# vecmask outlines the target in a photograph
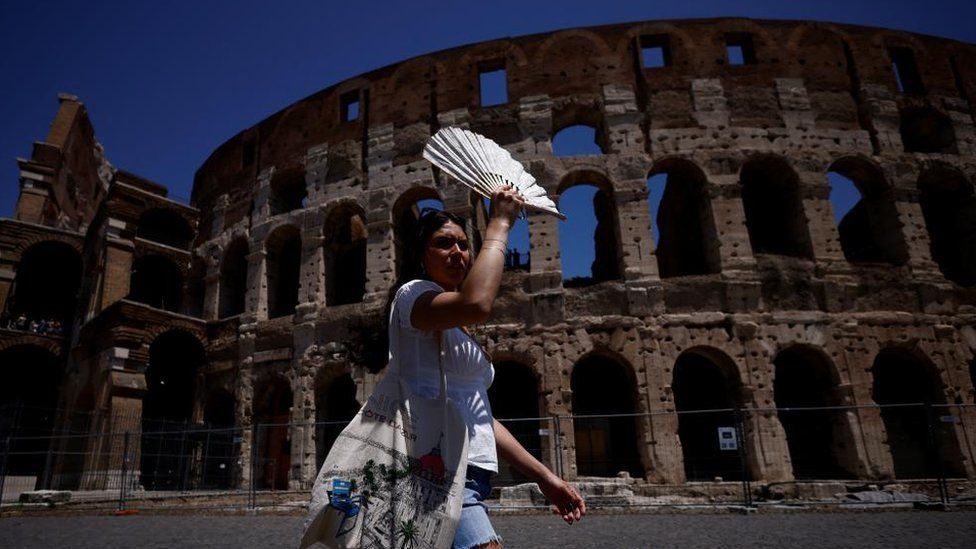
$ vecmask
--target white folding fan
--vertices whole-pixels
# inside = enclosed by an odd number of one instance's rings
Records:
[[[551,214],[561,219],[566,219],[565,215],[559,212],[555,204],[547,195],[545,191],[511,154],[493,141],[479,134],[456,127],[447,127],[439,130],[426,144],[423,157],[447,173],[483,196],[489,199],[495,190],[505,185],[511,185],[523,199],[526,207]]]

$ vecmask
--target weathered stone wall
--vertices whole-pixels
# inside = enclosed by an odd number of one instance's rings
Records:
[[[202,214],[198,251],[209,260],[208,303],[219,293],[221,250],[235,236],[246,236],[251,250],[247,307],[240,324],[238,412],[246,425],[254,377],[262,369],[254,342],[264,340],[291,350],[296,420],[314,418],[309,350],[333,346],[341,353],[351,334],[342,326],[375,316],[395,275],[395,211],[420,198],[437,197],[477,228],[468,191],[434,174],[419,153],[435,128],[459,124],[498,140],[524,163],[553,197],[578,181],[595,182],[612,195],[621,277],[586,288],[564,288],[560,274],[558,226],[552,217],[530,215],[531,272],[507,273],[495,320],[480,330],[491,351],[519,357],[540,379],[541,414],[572,415],[572,369],[581,358],[595,353],[625,364],[634,377],[637,412],[673,412],[672,369],[682,352],[720,353],[734,364],[744,408],[775,408],[773,360],[780,351],[800,344],[818,350],[829,362],[844,405],[872,405],[872,365],[879,350],[893,346],[910,350],[935,367],[945,403],[973,404],[974,391],[966,370],[973,355],[973,290],[948,282],[931,256],[929,236],[919,202],[919,179],[927,170],[944,169],[962,174],[971,192],[975,171],[972,105],[976,51],[971,45],[894,31],[821,23],[725,19],[643,23],[571,30],[477,44],[416,58],[343,82],[292,105],[220,146],[198,172],[193,197]],[[715,274],[661,279],[654,251],[646,179],[677,160],[688,161],[705,176],[706,246],[718,267]],[[841,158],[857,158],[880,172],[897,214],[897,238],[906,248],[904,261],[886,266],[847,261],[829,200],[828,170]],[[739,174],[746,162],[763,157],[780,159],[794,172],[811,253],[808,259],[752,252]],[[369,232],[364,303],[332,307],[323,297],[322,223],[334,207],[351,201],[364,213]],[[300,301],[295,318],[268,320],[264,246],[267,235],[285,223],[300,228],[303,249]],[[683,482],[682,455],[674,416],[655,415],[637,425],[641,456],[649,481]],[[792,477],[786,438],[775,413],[758,413],[748,435],[752,473],[764,481]],[[851,467],[868,479],[894,476],[880,415],[875,408],[847,416],[856,440]],[[906,152],[902,142],[900,111],[919,104],[951,119],[956,151],[930,153]],[[308,199],[302,210],[269,216],[269,183],[277,170],[304,170]],[[605,155],[559,158],[552,154],[552,135],[574,123],[594,126]],[[900,94],[889,56],[890,48],[912,49],[925,92]],[[479,106],[478,69],[506,68],[508,103],[490,107]],[[670,66],[642,68],[639,45],[649,36],[668,40]],[[724,51],[730,35],[749,36],[755,53],[751,63],[730,67]],[[974,475],[972,435],[974,416],[968,410],[956,430],[968,475]],[[341,121],[342,98],[358,98],[360,117]],[[575,464],[572,426],[563,430],[566,464]],[[310,459],[293,451],[293,467]]]

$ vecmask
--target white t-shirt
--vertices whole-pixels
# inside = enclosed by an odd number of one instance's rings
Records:
[[[487,391],[493,380],[494,369],[481,347],[467,334],[459,328],[443,330],[444,369],[446,373],[448,398],[455,403],[467,424],[469,435],[468,464],[497,473],[498,467],[491,412]],[[420,396],[435,398],[440,394],[440,375],[436,332],[417,330],[411,323],[412,308],[417,298],[429,292],[443,293],[444,289],[432,281],[417,279],[406,283],[395,294],[389,329],[390,349],[390,373],[397,374]]]

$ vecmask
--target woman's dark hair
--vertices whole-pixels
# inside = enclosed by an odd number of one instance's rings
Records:
[[[422,260],[428,243],[433,233],[448,223],[453,223],[464,229],[465,221],[455,214],[441,210],[424,208],[416,221],[416,229],[412,234],[402,235],[405,241],[403,246],[404,256],[399,271],[397,279],[390,292],[390,300],[402,285],[411,280],[418,279],[429,279],[423,268]]]
[[[400,236],[404,241],[402,249],[404,253],[396,281],[389,290],[376,349],[381,349],[380,353],[376,353],[368,366],[370,370],[375,372],[385,367],[388,354],[389,343],[388,339],[389,319],[395,295],[399,288],[411,280],[418,279],[429,279],[423,267],[422,260],[429,241],[433,233],[448,223],[453,223],[464,229],[465,221],[457,215],[442,210],[430,209],[423,209],[416,221],[415,230]]]

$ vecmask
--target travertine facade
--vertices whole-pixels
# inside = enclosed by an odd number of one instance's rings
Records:
[[[33,160],[23,161],[17,219],[0,223],[0,300],[8,299],[21,256],[33,241],[61,240],[80,253],[84,275],[71,339],[0,331],[0,349],[41,344],[67,362],[58,402],[72,412],[95,411],[88,428],[98,431],[136,429],[150,406],[159,416],[243,426],[238,481],[246,481],[252,455],[274,465],[257,469],[267,486],[307,487],[315,473],[315,429],[252,436],[251,424],[342,419],[370,391],[377,362],[374,335],[418,199],[435,199],[467,220],[475,242],[485,214],[464,186],[447,181],[419,156],[426,140],[438,127],[461,124],[508,147],[554,198],[577,183],[597,186],[597,265],[591,279],[563,284],[557,221],[550,216],[529,216],[530,268],[507,272],[492,322],[476,330],[497,361],[532,372],[537,400],[527,405],[540,416],[634,412],[651,414],[597,424],[560,419],[561,459],[568,477],[612,475],[624,469],[655,484],[730,477],[720,455],[705,447],[728,417],[678,422],[673,410],[741,408],[745,414],[745,443],[752,479],[771,482],[802,478],[888,479],[931,475],[932,461],[909,443],[918,432],[918,416],[884,414],[872,405],[912,402],[973,405],[976,343],[976,139],[971,99],[976,93],[976,46],[889,30],[823,23],[724,19],[637,23],[557,32],[474,44],[401,62],[338,84],[287,107],[227,141],[198,169],[190,208],[165,199],[165,189],[107,165],[75,98],[65,97],[57,121],[82,120],[67,130],[90,138],[86,146],[70,140],[36,146]],[[939,460],[951,476],[976,477],[976,408],[943,411],[957,421],[940,427]],[[574,124],[593,127],[603,155],[554,156],[552,137]],[[192,406],[166,408],[172,393],[154,393],[151,363],[184,367],[184,392]],[[829,171],[855,182],[862,199],[838,226],[831,209]],[[504,69],[508,102],[481,106],[479,74]],[[655,221],[648,212],[648,177],[667,173],[667,188]],[[802,417],[772,411],[772,407],[856,406]],[[157,337],[181,338],[186,357],[163,356]],[[91,454],[84,471],[118,467]],[[652,220],[662,231],[656,250]],[[541,456],[555,462],[551,444]]]

